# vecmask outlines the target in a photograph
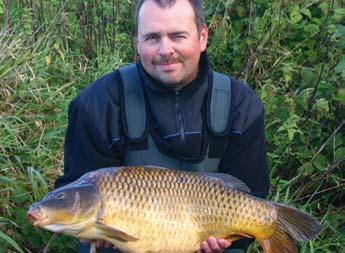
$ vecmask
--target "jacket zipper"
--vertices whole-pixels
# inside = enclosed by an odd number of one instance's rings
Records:
[[[183,145],[185,142],[185,131],[183,121],[181,106],[179,91],[176,91],[175,96],[175,107],[177,114],[177,124],[180,135],[180,141]]]

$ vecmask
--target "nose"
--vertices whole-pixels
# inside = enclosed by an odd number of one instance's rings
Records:
[[[160,56],[171,56],[174,52],[172,43],[168,38],[165,38],[161,39],[159,47],[159,52],[158,52]]]

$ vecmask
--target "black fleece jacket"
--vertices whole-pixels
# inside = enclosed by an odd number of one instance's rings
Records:
[[[100,168],[123,165],[122,158],[128,147],[128,141],[124,134],[121,113],[121,89],[122,81],[117,69],[99,79],[82,91],[70,104],[68,114],[68,125],[65,138],[64,161],[64,175],[57,179],[54,187],[59,187],[75,180],[87,172]],[[211,73],[207,56],[203,52],[199,65],[199,72],[197,78],[177,92],[172,88],[166,87],[152,79],[145,71],[140,63],[137,64],[143,85],[150,114],[149,131],[160,151],[171,156],[184,157],[188,160],[194,161],[202,159],[206,152],[207,147],[203,144],[207,137],[204,131],[206,127],[205,112],[205,100],[207,96],[207,85],[210,79]],[[264,130],[264,112],[262,104],[252,89],[242,82],[232,78],[232,99],[231,130],[227,140],[227,146],[219,164],[218,172],[227,173],[239,178],[248,185],[253,195],[263,198],[267,196],[269,189],[269,177],[267,165]]]

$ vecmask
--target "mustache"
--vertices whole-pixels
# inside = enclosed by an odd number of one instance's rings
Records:
[[[161,64],[167,64],[178,63],[183,61],[183,58],[179,56],[158,56],[156,57],[152,60],[152,64],[160,65]]]

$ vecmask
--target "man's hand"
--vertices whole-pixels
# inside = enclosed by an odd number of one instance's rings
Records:
[[[231,246],[231,242],[227,240],[223,239],[217,239],[213,237],[209,237],[208,240],[201,243],[200,246],[201,249],[197,252],[200,253],[221,253],[227,248]],[[114,245],[106,241],[101,240],[97,240],[96,243],[96,248],[112,248],[115,246]],[[80,242],[85,244],[90,243],[91,243],[91,240],[84,239],[80,239]]]
[[[200,251],[199,249],[198,253],[222,253],[226,248],[230,247],[231,243],[230,241],[223,239],[217,239],[213,237],[210,237],[206,240],[208,241],[203,241],[200,245]]]
[[[114,245],[106,241],[102,240],[96,240],[96,248],[114,248]],[[86,239],[80,239],[80,242],[83,244],[89,244],[93,241]]]

